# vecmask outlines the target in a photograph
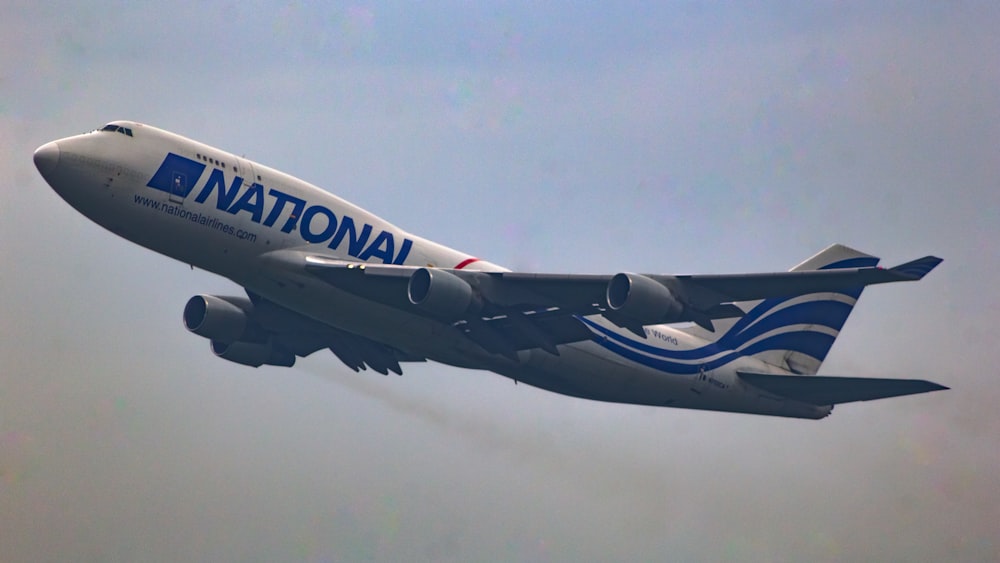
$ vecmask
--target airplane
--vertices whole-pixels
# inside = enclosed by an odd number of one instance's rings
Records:
[[[888,269],[877,267],[878,258],[836,243],[786,272],[720,275],[667,275],[624,272],[606,275],[515,272],[408,232],[312,184],[243,157],[149,125],[121,119],[87,133],[47,142],[32,155],[40,175],[64,201],[107,230],[163,255],[228,278],[243,288],[245,296],[196,295],[188,300],[181,315],[186,329],[209,340],[214,355],[247,366],[293,366],[296,359],[326,348],[351,369],[402,374],[401,364],[429,360],[457,367],[491,371],[519,382],[564,395],[606,402],[820,419],[830,415],[834,405],[948,389],[926,380],[822,376],[816,374],[862,291],[868,285],[921,279],[943,260],[931,255]]]

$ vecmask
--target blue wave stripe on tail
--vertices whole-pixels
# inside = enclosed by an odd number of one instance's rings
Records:
[[[798,325],[819,325],[838,331],[842,328],[853,308],[853,304],[836,301],[813,301],[796,304],[780,310],[774,311],[746,329],[735,334],[731,331],[718,341],[722,347],[735,348],[750,340],[768,332],[789,326]]]

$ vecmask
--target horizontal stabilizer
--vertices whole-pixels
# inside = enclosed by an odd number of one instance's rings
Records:
[[[903,275],[913,280],[917,280],[921,279],[943,261],[942,259],[934,256],[928,256],[894,267],[890,271]]]
[[[946,387],[926,380],[844,377],[780,375],[746,372],[737,373],[743,381],[765,391],[791,399],[815,405],[829,405],[859,401],[865,401],[949,389]]]

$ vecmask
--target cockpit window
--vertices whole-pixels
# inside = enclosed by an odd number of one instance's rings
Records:
[[[131,128],[129,128],[113,124],[106,124],[100,131],[106,131],[117,132],[128,136],[133,138],[133,134]]]

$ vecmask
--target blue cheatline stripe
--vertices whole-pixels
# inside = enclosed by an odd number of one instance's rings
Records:
[[[668,350],[639,341],[602,326],[589,319],[582,317],[577,317],[590,328],[611,341],[625,345],[648,354],[680,360],[699,360],[728,351],[720,346],[715,342],[699,348],[690,350]]]
[[[688,362],[704,361],[719,354],[734,353],[739,348],[747,344],[753,338],[747,338],[735,346],[720,346],[717,342],[692,350],[668,350],[641,342],[599,325],[588,319],[579,319],[604,338],[597,342],[606,347],[610,344],[617,346],[626,346],[640,354],[645,358],[653,357]],[[832,344],[835,337],[829,334],[813,330],[798,330],[791,332],[781,333],[764,338],[738,351],[738,355],[746,356],[770,350],[786,350],[800,352],[822,360]]]
[[[819,325],[838,331],[842,328],[853,308],[852,304],[836,301],[825,300],[800,303],[773,312],[738,334],[728,333],[719,341],[720,345],[726,348],[736,348],[753,339],[768,332],[781,328],[794,325]]]
[[[728,351],[714,342],[700,348],[689,350],[668,350],[633,339],[622,334],[604,327],[587,318],[577,317],[593,330],[611,341],[629,346],[648,354],[680,360],[699,360]]]
[[[617,340],[598,340],[600,345],[615,354],[640,364],[655,369],[676,374],[696,374],[703,365],[706,370],[714,369],[728,363],[740,356],[733,351],[709,362],[699,363],[681,363],[648,356],[630,348],[622,345]]]
[[[682,363],[646,355],[609,339],[598,344],[616,354],[642,365],[665,372],[684,375],[698,373],[701,369],[712,370],[721,367],[742,356],[747,356],[770,350],[784,350],[795,349],[811,356],[815,354],[819,355],[818,359],[822,362],[835,337],[822,333],[807,331],[800,332],[780,334],[763,340],[739,352],[731,351],[710,361],[691,363]]]
[[[742,356],[749,356],[772,350],[799,352],[822,361],[829,351],[836,337],[822,332],[806,329],[783,333],[764,338],[737,352],[736,349],[769,332],[794,325],[817,325],[840,331],[853,308],[852,304],[826,299],[798,303],[777,311],[773,309],[801,295],[763,300],[749,311],[716,341],[692,350],[668,350],[647,344],[606,328],[586,318],[577,317],[603,338],[596,340],[600,345],[616,354],[652,368],[679,374],[696,374],[700,368],[714,369]],[[878,257],[857,257],[829,264],[819,269],[865,268],[877,265]],[[864,288],[859,287],[837,292],[825,292],[816,295],[841,294],[856,300]]]

